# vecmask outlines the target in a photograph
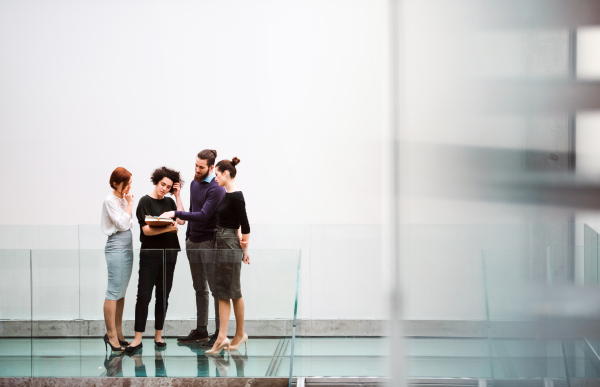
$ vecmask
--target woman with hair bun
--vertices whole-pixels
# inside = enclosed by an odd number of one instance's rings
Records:
[[[213,242],[215,252],[214,279],[212,293],[219,301],[219,313],[220,323],[219,334],[211,350],[205,352],[210,355],[220,353],[222,349],[230,350],[236,350],[244,343],[247,349],[248,336],[244,331],[244,303],[241,291],[240,275],[242,262],[249,264],[250,260],[247,249],[250,235],[250,228],[246,212],[244,196],[237,188],[234,180],[237,172],[236,167],[240,161],[236,156],[231,160],[222,160],[215,166],[215,179],[218,185],[226,188],[225,196],[217,208],[217,225]],[[232,303],[236,320],[236,334],[230,342],[227,336],[227,331]],[[238,237],[238,231],[241,227],[242,238]]]
[[[112,351],[119,352],[123,351],[125,346],[129,344],[124,338],[122,331],[122,319],[125,293],[131,276],[133,260],[133,250],[131,229],[133,225],[132,212],[134,196],[129,193],[131,186],[131,173],[124,168],[118,167],[112,172],[109,182],[112,192],[104,200],[102,208],[101,229],[108,237],[105,248],[105,255],[108,272],[108,283],[104,305],[104,316],[107,332],[104,337],[105,346],[110,345]]]

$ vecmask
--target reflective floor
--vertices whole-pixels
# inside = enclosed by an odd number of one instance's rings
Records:
[[[274,338],[250,338],[248,350],[232,351],[229,357],[224,351],[220,356],[207,356],[199,343],[180,344],[174,339],[167,339],[167,350],[155,350],[152,339],[144,339],[144,348],[133,356],[107,354],[101,338],[20,339],[0,338],[0,377],[186,377],[288,377],[290,369],[291,340]],[[410,338],[405,340],[407,376],[422,378],[475,378],[498,379],[535,378],[566,378],[567,372],[571,378],[599,378],[598,342],[545,340],[509,340]],[[294,361],[294,376],[357,376],[370,377],[387,376],[389,350],[386,338],[297,338]]]

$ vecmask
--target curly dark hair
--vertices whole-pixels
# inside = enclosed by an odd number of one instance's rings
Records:
[[[154,170],[151,176],[151,180],[154,185],[156,185],[165,177],[173,181],[173,184],[180,183],[180,191],[183,186],[184,181],[180,178],[180,172],[163,166]],[[173,188],[168,192],[173,194]]]

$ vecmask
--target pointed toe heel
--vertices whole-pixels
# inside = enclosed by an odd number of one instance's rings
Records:
[[[217,348],[205,351],[205,354],[210,355],[216,355],[220,353],[223,349],[226,349],[229,354],[230,348],[230,343],[229,339],[226,338]]]
[[[246,333],[244,333],[243,337],[240,341],[236,346],[230,346],[231,350],[238,350],[241,346],[242,343],[244,343],[246,349],[247,349],[247,345],[248,337]]]

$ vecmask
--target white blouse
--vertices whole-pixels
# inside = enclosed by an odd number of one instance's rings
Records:
[[[110,236],[119,231],[127,231],[133,227],[133,218],[125,211],[127,207],[127,202],[125,198],[119,198],[114,195],[114,193],[110,193],[104,200],[102,208],[101,229],[106,235]]]

